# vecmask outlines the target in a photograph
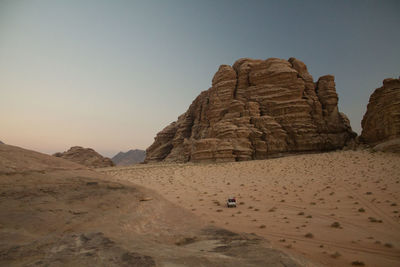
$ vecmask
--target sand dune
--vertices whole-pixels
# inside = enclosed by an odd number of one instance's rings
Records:
[[[301,155],[267,160],[232,163],[210,164],[162,164],[102,169],[119,181],[129,181],[155,190],[168,199],[212,224],[235,231],[253,233],[271,240],[273,247],[281,249],[293,255],[311,260],[315,265],[332,266],[364,265],[369,266],[400,266],[400,156],[395,154],[373,153],[366,151],[342,151],[321,154]],[[240,205],[236,208],[229,209],[224,205],[228,196],[236,196]]]

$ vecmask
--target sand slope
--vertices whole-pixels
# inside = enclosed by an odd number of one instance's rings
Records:
[[[280,252],[270,248],[267,241],[257,236],[248,234],[238,234],[210,225],[191,213],[171,203],[153,191],[125,182],[116,182],[110,177],[65,160],[11,146],[0,145],[0,266],[233,266],[237,264],[241,266],[298,266],[292,259]]]
[[[365,151],[341,151],[328,153],[296,156],[268,160],[217,164],[201,164],[141,165],[132,167],[103,169],[104,172],[122,181],[131,181],[157,191],[169,200],[181,206],[211,223],[235,231],[255,233],[272,241],[273,247],[282,249],[293,255],[302,256],[324,266],[348,266],[352,264],[364,264],[368,266],[400,266],[400,260],[400,156],[395,154],[373,153]],[[235,210],[224,207],[227,196],[236,196],[240,204]]]

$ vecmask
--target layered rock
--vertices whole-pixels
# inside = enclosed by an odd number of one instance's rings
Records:
[[[392,79],[390,78],[383,81],[383,86],[376,89],[370,97],[366,112],[361,123],[362,127],[362,133],[360,137],[360,141],[372,146],[376,146],[377,149],[385,151],[400,151],[400,79]]]
[[[75,147],[71,147],[68,151],[61,153],[56,153],[52,156],[63,158],[79,164],[84,165],[88,167],[95,168],[107,167],[114,166],[114,163],[108,158],[104,157],[91,148],[85,148],[78,146],[73,146]]]
[[[159,161],[234,161],[260,159],[291,153],[331,150],[341,148],[355,138],[356,134],[352,131],[347,117],[338,111],[338,98],[335,88],[334,77],[330,75],[322,76],[315,84],[306,66],[303,62],[294,58],[287,60],[272,58],[265,60],[256,60],[245,58],[237,60],[232,66],[224,65],[220,66],[212,81],[212,87],[200,94],[193,102],[184,114],[157,134],[154,142],[146,151],[146,162]]]
[[[144,161],[146,154],[147,153],[143,150],[136,149],[134,150],[130,150],[126,152],[120,152],[111,159],[115,165],[125,166],[140,163]]]

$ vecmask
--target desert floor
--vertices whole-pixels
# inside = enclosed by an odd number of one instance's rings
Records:
[[[400,155],[376,153],[365,151],[340,151],[327,153],[293,156],[267,160],[212,164],[145,164],[127,167],[102,169],[117,180],[129,181],[157,191],[165,198],[211,223],[233,231],[257,234],[271,241],[272,246],[295,256],[311,260],[315,265],[336,266],[363,265],[368,266],[400,266]],[[239,204],[237,208],[227,208],[225,203],[228,196],[235,196]]]
[[[298,261],[277,250],[272,249],[266,240],[252,234],[239,234],[211,225],[153,191],[128,182],[115,182],[113,178],[69,161],[16,147],[0,144],[0,266],[70,266],[139,267],[164,266],[168,267],[189,266],[214,266],[218,267],[243,266],[263,266],[292,267],[304,265],[302,260]]]

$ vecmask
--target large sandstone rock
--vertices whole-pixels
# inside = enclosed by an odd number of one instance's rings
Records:
[[[159,161],[235,161],[257,159],[263,159],[290,153],[333,150],[341,148],[354,139],[356,135],[351,129],[349,121],[345,115],[339,112],[337,107],[338,99],[335,88],[334,77],[330,75],[322,76],[315,84],[306,66],[303,62],[294,58],[287,60],[272,58],[265,60],[256,60],[244,58],[237,61],[232,66],[224,65],[220,66],[212,81],[212,87],[208,90],[201,93],[193,102],[187,111],[174,122],[158,133],[153,144],[146,151],[146,162]]]
[[[360,137],[360,141],[375,147],[379,150],[388,151],[400,151],[400,79],[392,79],[390,78],[383,81],[383,86],[376,89],[370,97],[366,112],[362,121],[362,133]]]
[[[104,157],[92,149],[90,148],[85,148],[78,146],[73,146],[75,147],[71,147],[68,151],[61,153],[55,153],[53,156],[59,157],[84,165],[88,167],[97,168],[114,166],[114,163],[108,158]]]

